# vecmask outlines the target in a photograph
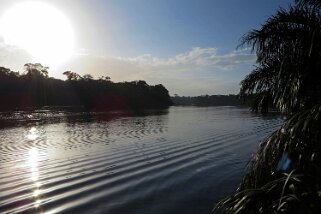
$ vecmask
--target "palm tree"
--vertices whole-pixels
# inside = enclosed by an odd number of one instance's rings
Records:
[[[255,110],[267,108],[265,100],[270,100],[278,108],[282,111],[288,113],[294,113],[300,110],[303,106],[306,108],[318,101],[321,93],[321,85],[319,85],[321,77],[320,69],[321,59],[320,50],[321,52],[321,15],[317,13],[312,8],[295,6],[286,11],[281,8],[276,15],[267,20],[260,30],[255,30],[251,32],[243,38],[242,45],[252,45],[252,50],[256,52],[258,67],[241,82],[240,96],[252,95],[256,96],[258,103]]]
[[[297,3],[302,6],[303,4],[303,6],[316,7],[316,8],[321,7],[321,1],[319,0],[296,0]]]
[[[321,82],[321,0],[299,0],[287,10],[279,9],[275,15],[268,19],[261,29],[252,31],[243,38],[241,46],[250,46],[257,56],[257,67],[241,82],[240,97],[246,98],[250,97],[254,98],[253,109],[258,111],[267,112],[271,105],[288,116],[282,127],[267,138],[260,146],[259,150],[250,162],[248,170],[235,194],[219,202],[214,211],[219,210],[228,213],[243,213],[308,212],[312,213],[321,212]]]

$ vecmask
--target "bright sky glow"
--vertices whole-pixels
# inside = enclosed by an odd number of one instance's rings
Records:
[[[19,47],[30,53],[35,60],[45,65],[54,67],[66,60],[72,55],[74,42],[74,37],[71,25],[66,16],[57,9],[45,3],[37,2],[22,2],[24,3],[19,3],[7,9],[3,15],[0,22],[0,29],[4,39],[5,44]]]
[[[286,8],[295,1],[293,0],[141,0],[24,0],[0,0],[0,44],[0,65],[16,71],[22,71],[24,63],[40,63],[45,66],[49,66],[49,76],[64,79],[63,72],[69,70],[81,75],[90,74],[96,78],[100,76],[109,76],[113,82],[144,80],[149,84],[163,84],[169,91],[171,95],[177,94],[187,96],[193,96],[209,94],[237,94],[239,90],[239,83],[253,68],[256,57],[246,49],[236,50],[242,36],[253,29],[258,29],[280,7]]]

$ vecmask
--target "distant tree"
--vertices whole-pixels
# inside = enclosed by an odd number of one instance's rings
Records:
[[[107,76],[103,76],[99,77],[100,82],[101,81],[104,81],[111,82],[111,78]]]
[[[136,81],[132,81],[131,83],[138,86],[142,87],[146,87],[149,85],[145,82],[147,81],[141,80],[134,80]]]
[[[25,72],[26,70],[26,75],[29,76],[41,76],[48,77],[48,71],[49,67],[44,66],[39,63],[26,63],[24,66]]]
[[[84,76],[83,74],[83,79],[86,80],[93,80],[93,76],[90,74],[85,74]]]
[[[66,71],[62,74],[65,75],[66,75],[68,80],[70,81],[73,80],[79,80],[83,78],[78,74],[74,72],[70,71]]]
[[[25,66],[25,73],[22,75],[9,69],[4,67],[0,67],[0,100],[4,101],[0,104],[0,110],[8,110],[28,108],[37,108],[45,106],[73,106],[71,105],[83,106],[86,110],[91,111],[130,110],[130,111],[147,108],[161,108],[168,107],[171,103],[167,90],[162,85],[152,86],[148,85],[145,81],[140,81],[117,83],[111,82],[109,77],[103,77],[98,80],[93,79],[91,75],[87,74],[82,77],[77,73],[70,71],[65,71],[63,74],[67,77],[67,81],[60,80],[48,77],[47,67],[42,66],[40,63],[27,63]]]
[[[11,80],[18,78],[19,76],[19,72],[15,72],[10,70],[9,68],[1,67],[0,68],[0,78],[5,79],[13,79]]]
[[[3,67],[0,67],[0,74],[3,75],[8,76],[10,74],[11,70],[7,68]]]

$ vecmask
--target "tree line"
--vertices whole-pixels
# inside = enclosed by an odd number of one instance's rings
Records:
[[[174,105],[187,106],[239,106],[243,105],[239,100],[237,95],[229,94],[231,95],[205,95],[192,97],[190,96],[180,96],[176,95],[172,97],[171,98],[174,104]]]
[[[81,106],[88,111],[103,111],[124,110],[132,111],[149,108],[166,108],[172,104],[168,91],[164,86],[160,84],[152,86],[141,80],[115,83],[108,77],[103,76],[95,80],[92,75],[88,74],[82,76],[72,71],[67,71],[63,73],[67,78],[67,80],[56,79],[48,76],[48,67],[44,66],[39,63],[25,63],[23,73],[16,72],[4,67],[0,67],[0,110],[15,110],[33,108],[40,108],[46,106]]]

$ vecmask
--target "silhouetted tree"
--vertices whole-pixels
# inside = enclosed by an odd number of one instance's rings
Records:
[[[288,10],[279,9],[275,15],[268,19],[261,29],[252,31],[243,38],[242,45],[250,45],[257,56],[258,67],[241,82],[240,96],[245,98],[250,96],[254,98],[253,109],[266,112],[271,104],[282,112],[286,113],[288,117],[283,126],[263,142],[255,156],[250,163],[248,171],[239,188],[234,195],[220,202],[217,207],[227,213],[321,213],[321,207],[321,119],[321,1],[313,0],[299,0],[294,6],[290,6]]]
[[[103,76],[99,77],[99,80],[104,81],[110,82],[111,80],[111,78],[107,76]]]
[[[173,102],[175,105],[190,106],[240,106],[242,105],[240,101],[238,99],[237,95],[213,95],[209,96],[209,95],[193,97],[181,97],[176,94],[176,96],[172,97],[171,98]]]
[[[83,74],[83,79],[86,80],[93,80],[93,76],[90,74],[85,74],[84,76]]]
[[[1,67],[0,68],[0,76],[1,76],[0,78],[15,78],[19,77],[19,72],[15,72],[10,70],[9,68]]]
[[[40,63],[28,63],[24,65],[25,71],[26,71],[26,75],[31,76],[39,76],[41,75],[45,77],[48,77],[48,71],[49,67],[42,66]]]
[[[45,67],[38,63],[34,64],[28,62],[25,66],[25,74],[22,75],[7,68],[0,67],[0,100],[5,101],[0,103],[0,110],[8,110],[28,108],[41,107],[46,105],[51,106],[82,106],[89,111],[103,111],[120,110],[133,111],[146,108],[162,108],[167,107],[172,104],[167,90],[162,85],[150,86],[143,80],[138,81],[118,83],[111,82],[109,76],[95,81],[89,73],[82,77],[75,72],[67,71],[63,73],[68,79],[64,81],[52,78],[48,78],[48,67]]]
[[[83,78],[78,74],[74,72],[70,71],[66,71],[62,74],[65,75],[66,75],[68,80],[79,80]]]

